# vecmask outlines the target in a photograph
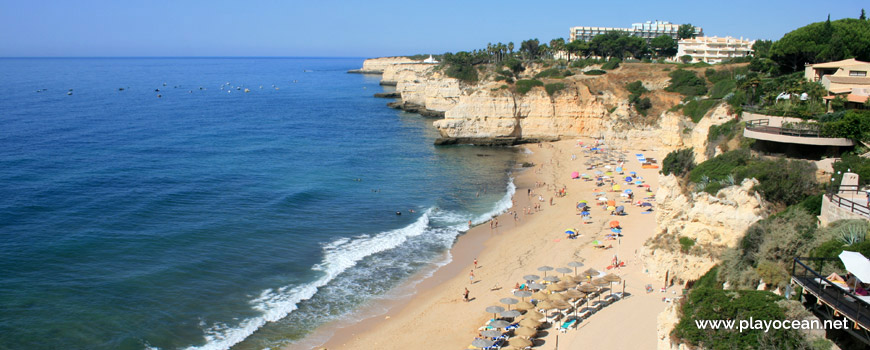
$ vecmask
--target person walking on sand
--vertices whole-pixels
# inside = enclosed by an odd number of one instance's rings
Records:
[[[470,277],[470,284],[472,284],[474,280],[474,271],[472,270],[470,270],[469,279]]]
[[[474,268],[477,269],[478,267],[478,261],[476,257],[473,262],[474,264]]]
[[[469,302],[469,291],[466,287],[463,296],[464,294],[464,302]]]

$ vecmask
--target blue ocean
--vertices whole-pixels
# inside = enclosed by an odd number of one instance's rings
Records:
[[[323,323],[355,317],[355,311],[372,301],[397,297],[395,288],[450,261],[448,249],[470,220],[480,223],[509,207],[515,151],[509,148],[434,147],[437,132],[429,119],[384,107],[388,100],[371,97],[382,90],[378,77],[345,73],[362,66],[362,58],[104,58],[0,59],[0,240],[0,349],[276,349],[297,344]]]

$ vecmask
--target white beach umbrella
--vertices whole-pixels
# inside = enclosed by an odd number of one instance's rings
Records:
[[[860,253],[849,251],[843,251],[839,256],[843,263],[847,271],[848,271],[854,275],[863,282],[867,282],[870,281],[870,261]]]

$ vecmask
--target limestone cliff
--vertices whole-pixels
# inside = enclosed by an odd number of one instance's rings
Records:
[[[642,248],[640,253],[649,273],[662,280],[668,275],[676,279],[689,280],[697,279],[718,262],[719,255],[727,248],[736,246],[746,229],[751,225],[767,216],[770,209],[768,204],[756,193],[751,190],[754,185],[758,183],[756,179],[746,179],[741,184],[723,188],[715,196],[704,192],[696,193],[684,193],[677,178],[672,175],[660,175],[659,183],[660,187],[656,194],[657,210],[656,216],[657,226],[657,235]],[[681,236],[690,239],[695,243],[687,252],[683,252],[679,243]]]
[[[347,71],[350,73],[377,74],[382,74],[387,67],[397,64],[419,62],[406,57],[380,57],[382,58],[365,59],[362,69]]]
[[[385,66],[381,85],[394,85],[401,99],[389,105],[393,107],[441,118],[433,123],[442,136],[442,141],[465,143],[489,143],[493,140],[506,139],[523,142],[585,136],[603,137],[616,147],[631,145],[653,150],[667,151],[684,147],[693,147],[703,150],[709,126],[730,120],[727,107],[722,106],[714,109],[697,126],[681,114],[666,111],[681,100],[680,95],[663,91],[669,79],[663,68],[649,64],[630,64],[601,76],[576,75],[562,79],[542,79],[544,83],[560,83],[565,87],[548,95],[543,87],[536,87],[523,94],[501,81],[496,81],[494,74],[483,72],[479,82],[470,84],[445,76],[438,65],[418,63],[397,63]],[[654,106],[647,117],[639,115],[628,102],[625,83],[642,79]],[[530,67],[518,78],[530,79],[544,67]],[[697,151],[698,161],[704,161],[705,152]]]

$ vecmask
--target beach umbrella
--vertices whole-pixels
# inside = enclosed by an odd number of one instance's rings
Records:
[[[574,179],[578,178],[580,173],[575,171],[571,173],[571,178]]]
[[[537,300],[544,300],[548,298],[548,294],[542,291],[538,291],[531,295],[531,298]]]
[[[603,277],[603,280],[610,282],[620,282],[622,278],[612,273],[610,273]]]
[[[590,293],[594,292],[598,290],[596,287],[591,284],[584,284],[579,287],[578,288],[579,291],[586,293]]]
[[[536,335],[538,331],[536,329],[527,327],[519,327],[514,333],[515,335],[525,337],[532,337]]]
[[[579,203],[586,204],[589,202],[586,200],[582,200],[580,201],[579,202]]]
[[[553,282],[557,282],[561,279],[559,277],[555,276],[547,276],[543,278],[546,281]]]
[[[571,305],[564,301],[554,301],[553,304],[554,308],[561,310],[563,310],[567,309],[571,307]]]
[[[615,206],[608,206],[606,209],[606,210],[613,211],[615,210]]]
[[[619,221],[615,220],[614,220],[610,222],[610,227],[613,228],[619,228],[620,226],[620,225]]]
[[[495,330],[486,330],[480,333],[482,335],[489,338],[495,338],[501,336],[503,333],[501,331]]]
[[[847,251],[843,250],[839,255],[839,257],[843,263],[847,271],[851,273],[856,277],[863,282],[867,282],[870,281],[870,260],[858,252]]]
[[[552,284],[548,286],[547,289],[548,290],[552,292],[560,292],[566,290],[566,288],[558,284]]]
[[[622,172],[623,174],[623,169],[622,167],[618,167],[617,166],[616,171],[621,174]]]
[[[548,296],[548,300],[552,301],[550,302],[560,301],[564,301],[566,300],[566,296],[560,293],[553,293]]]
[[[520,326],[532,328],[536,328],[542,324],[538,319],[526,318],[519,322]]]
[[[524,338],[518,337],[514,337],[509,340],[508,344],[513,347],[522,348],[530,347],[533,343],[529,340]]]
[[[572,280],[574,279],[568,278],[567,278],[558,283],[559,286],[566,288],[566,289],[571,288],[577,285],[577,283]]]
[[[616,204],[615,200],[608,200],[607,203],[608,207],[614,207]]]
[[[565,293],[561,293],[564,295],[568,298],[571,299],[575,299],[575,300],[580,298],[584,295],[579,291],[575,289],[568,289]]]
[[[518,310],[524,311],[532,309],[535,307],[532,303],[525,301],[521,301],[515,305],[513,309]]]
[[[631,189],[627,189],[623,191],[624,193],[629,194],[627,193],[632,193],[633,191]]]
[[[545,315],[536,310],[533,309],[526,312],[525,317],[527,319],[539,320],[543,318],[544,318]]]
[[[565,230],[565,234],[572,235],[576,234],[575,233],[574,231],[569,229],[570,230]]]
[[[585,208],[587,205],[587,203],[584,203],[582,202],[577,204],[577,208]]]
[[[547,266],[541,266],[536,270],[544,272],[545,276],[547,271],[552,271],[553,269],[553,267]]]
[[[543,284],[537,283],[530,283],[526,286],[530,289],[540,290],[545,288]]]
[[[611,230],[612,232],[617,234],[621,233],[621,229],[615,228],[611,228]]]
[[[572,261],[568,263],[567,264],[567,265],[574,268],[575,276],[577,272],[578,271],[576,271],[578,267],[581,267],[585,265],[582,262]]]
[[[517,304],[519,301],[517,299],[511,298],[503,298],[499,300],[501,303],[509,305],[509,308],[508,308],[510,311],[510,305]]]
[[[632,180],[632,177],[628,176],[626,177],[625,178],[625,182],[632,182],[633,178]]]
[[[643,181],[637,180],[639,181],[635,181],[635,185],[638,185],[639,186],[643,184]]]
[[[504,318],[513,318],[521,315],[520,311],[514,310],[508,310],[500,313],[500,316]]]
[[[619,191],[621,188],[621,186],[619,185],[613,185],[612,188],[613,191]]]
[[[597,276],[599,273],[599,271],[592,268],[590,268],[583,272],[584,277],[585,276],[590,276],[588,277]]]
[[[502,320],[497,320],[490,323],[489,326],[495,328],[504,328],[508,326],[510,324],[506,321]]]
[[[472,341],[472,345],[479,348],[486,348],[492,346],[494,343],[494,341],[490,339],[474,339],[476,340]]]
[[[548,300],[542,300],[536,305],[536,309],[539,309],[548,310],[553,308],[552,302]]]
[[[556,268],[556,271],[563,274],[563,275],[571,272],[572,270],[568,268],[562,267],[558,267],[560,268]]]
[[[586,277],[582,275],[577,275],[572,278],[572,279],[579,284],[580,283],[584,282],[586,279]]]
[[[533,294],[529,291],[525,290],[521,290],[513,292],[514,295],[518,297],[523,298],[531,296]]]
[[[506,310],[503,307],[499,306],[489,306],[485,309],[488,313],[492,313],[494,314],[493,318],[495,318],[495,314],[499,313]]]
[[[624,213],[624,206],[620,205],[615,208],[616,213]]]
[[[528,275],[523,276],[523,279],[529,281],[534,281],[540,279],[540,276],[532,274]]]
[[[609,285],[610,282],[607,281],[602,278],[595,278],[591,280],[591,282],[592,284],[600,287]]]
[[[638,172],[632,171],[628,173],[633,176],[638,174],[636,173]]]

